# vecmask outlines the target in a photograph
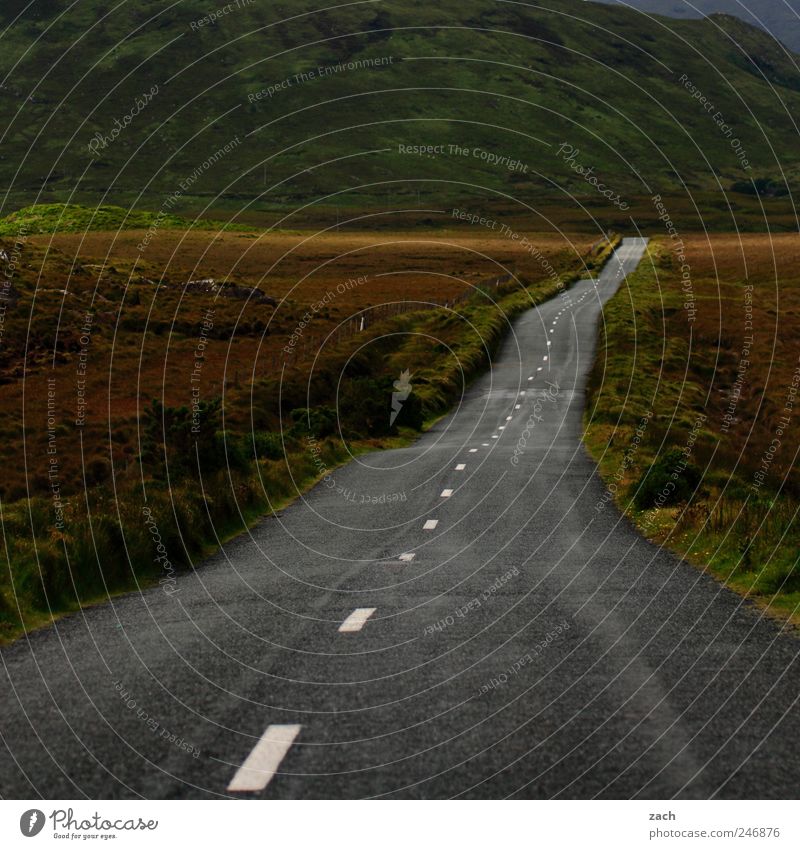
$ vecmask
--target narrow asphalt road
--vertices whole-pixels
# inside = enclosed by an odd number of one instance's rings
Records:
[[[85,611],[2,651],[0,793],[4,798],[213,797],[315,798],[408,797],[627,798],[794,797],[800,777],[797,655],[800,642],[711,579],[643,540],[612,506],[595,511],[604,489],[581,444],[581,416],[602,305],[643,255],[644,240],[627,239],[596,283],[588,281],[519,318],[489,373],[470,388],[456,411],[409,448],[359,457],[283,512],[227,545],[193,573],[182,575],[172,596],[157,588]]]

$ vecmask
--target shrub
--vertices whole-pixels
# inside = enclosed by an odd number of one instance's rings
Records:
[[[230,464],[238,465],[241,461],[234,450],[233,456],[226,459],[226,451],[231,454],[231,446],[226,446],[221,431],[221,401],[217,398],[207,401],[200,401],[195,412],[185,406],[177,407],[166,406],[154,398],[143,413],[143,432],[141,462],[155,479],[165,479],[167,475],[166,463],[169,463],[169,477],[174,480],[187,476],[198,476],[198,455],[204,475]]]
[[[284,446],[280,434],[266,431],[256,431],[252,437],[252,443],[254,447],[255,455],[258,459],[278,460],[282,458],[284,454]],[[287,444],[287,451],[289,447]]]
[[[633,498],[635,506],[640,510],[677,504],[688,500],[697,487],[701,479],[700,469],[688,462],[683,450],[673,449],[661,457],[649,468],[645,470],[635,485]]]
[[[342,422],[353,436],[380,437],[396,431],[396,429],[390,422],[391,409],[390,405],[391,383],[390,379],[375,380],[371,378],[358,378],[344,383],[339,400]]]
[[[293,424],[290,432],[292,436],[302,437],[309,434],[321,439],[334,434],[338,428],[337,411],[326,405],[312,408],[297,408],[292,411],[290,416]],[[282,452],[276,459],[282,456]]]

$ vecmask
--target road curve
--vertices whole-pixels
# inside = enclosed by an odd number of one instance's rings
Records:
[[[797,655],[800,642],[707,576],[645,541],[613,507],[594,509],[605,490],[581,444],[584,389],[603,305],[643,255],[644,240],[626,239],[597,282],[586,281],[517,320],[491,371],[470,387],[456,411],[409,448],[361,456],[274,518],[233,541],[193,572],[180,576],[170,596],[157,587],[84,611],[2,651],[0,793],[4,798],[389,797],[645,798],[792,797],[800,779]]]

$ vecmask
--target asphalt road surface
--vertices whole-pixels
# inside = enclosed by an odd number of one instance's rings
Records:
[[[2,651],[0,792],[4,798],[159,798],[237,796],[246,798],[409,797],[625,798],[796,797],[800,777],[797,656],[799,641],[710,578],[645,541],[613,507],[594,509],[605,491],[580,442],[585,380],[591,366],[602,305],[643,255],[644,241],[627,239],[595,285],[589,280],[517,320],[490,373],[471,386],[457,410],[409,448],[361,456],[284,511],[234,541],[192,573],[181,576],[169,595],[158,587],[87,610]]]

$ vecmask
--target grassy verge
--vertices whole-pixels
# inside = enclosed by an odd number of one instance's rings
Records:
[[[596,360],[590,381],[585,424],[585,443],[610,491],[594,509],[602,511],[612,499],[648,538],[669,548],[778,617],[797,622],[800,599],[798,489],[788,447],[766,477],[761,473],[791,385],[795,356],[784,361],[780,352],[757,360],[747,341],[770,314],[770,304],[759,302],[758,268],[750,268],[750,283],[733,273],[721,283],[719,276],[693,277],[690,300],[670,245],[656,239],[639,268],[607,305]]]

